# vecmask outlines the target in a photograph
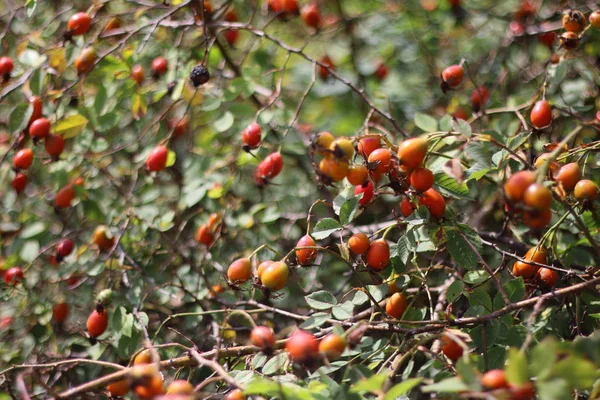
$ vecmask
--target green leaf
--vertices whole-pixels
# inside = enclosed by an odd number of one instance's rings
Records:
[[[343,229],[342,225],[334,219],[330,218],[325,218],[319,221],[318,221],[314,228],[311,236],[316,240],[321,240],[326,238],[336,231]]]
[[[506,362],[505,371],[507,379],[511,384],[519,386],[529,381],[529,374],[527,360],[524,354],[515,348],[511,348],[508,353]]]
[[[40,246],[38,241],[33,240],[29,240],[24,243],[19,254],[20,258],[24,261],[29,263],[33,262],[38,255],[40,250]]]
[[[460,183],[455,179],[443,172],[439,172],[435,174],[435,182],[439,188],[441,194],[447,197],[452,197],[457,199],[470,200],[472,199],[469,190],[465,182]]]
[[[59,135],[66,139],[72,138],[76,136],[83,131],[88,121],[85,117],[79,114],[74,114],[63,119],[55,123],[52,130],[54,133]]]
[[[334,306],[337,305],[337,301],[335,297],[330,293],[326,291],[318,291],[305,296],[306,303],[312,308],[318,310],[324,310],[329,309]]]
[[[133,333],[134,317],[131,313],[126,314],[126,315],[122,325],[121,334],[126,337],[131,338]]]
[[[541,382],[537,385],[537,395],[540,400],[562,400],[572,398],[572,389],[570,389],[569,384],[563,379],[559,378],[555,378],[550,381]]]
[[[437,121],[432,117],[428,115],[420,113],[416,113],[414,119],[415,125],[421,129],[426,132],[436,132],[438,128]]]
[[[42,233],[46,230],[46,226],[43,222],[39,222],[33,223],[27,226],[21,231],[19,236],[24,239],[28,239],[36,236]]]
[[[303,329],[311,329],[319,327],[321,327],[326,321],[331,316],[327,313],[319,312],[313,314],[299,326]]]
[[[262,369],[262,373],[266,375],[273,375],[277,373],[282,370],[285,365],[288,361],[288,356],[287,352],[282,352],[269,359],[265,364]]]
[[[23,103],[16,106],[10,114],[9,119],[9,123],[8,127],[10,132],[15,133],[23,131],[26,128],[33,111],[33,108],[29,104]]]
[[[395,400],[404,395],[405,395],[420,384],[423,378],[413,378],[407,380],[392,387],[385,395],[384,400]]]
[[[469,244],[466,237],[457,230],[453,228],[449,229],[445,228],[445,231],[447,239],[447,245],[448,251],[455,262],[466,269],[472,270],[477,268],[478,264],[478,257]]]
[[[342,225],[346,225],[352,222],[355,218],[359,203],[359,197],[352,197],[344,203],[340,210],[339,218]]]
[[[590,361],[578,356],[570,356],[557,362],[552,369],[552,375],[557,378],[561,378],[568,382],[571,387],[579,390],[583,390],[591,388],[593,384],[599,376],[596,366]]]
[[[337,305],[332,308],[332,314],[337,320],[341,320],[342,321],[352,317],[353,315],[354,307],[353,303],[349,301],[341,304]]]
[[[461,379],[457,377],[445,379],[439,382],[422,387],[421,390],[426,393],[434,392],[449,393],[453,393],[465,391],[469,389],[467,385],[463,383]]]
[[[377,392],[382,391],[383,385],[387,378],[387,375],[383,374],[377,374],[365,379],[363,379],[354,384],[350,389],[350,392],[356,393],[365,392]]]
[[[28,66],[32,68],[37,68],[41,66],[46,60],[47,56],[38,54],[35,50],[29,49],[24,50],[19,56],[19,60],[22,65]]]
[[[465,286],[463,282],[459,280],[455,280],[448,288],[447,290],[446,297],[448,303],[452,303],[462,294],[464,290],[464,286]]]
[[[454,129],[458,132],[467,137],[471,137],[472,136],[472,132],[471,127],[467,121],[460,119],[454,119],[453,122]]]
[[[232,113],[228,111],[221,117],[221,118],[215,121],[213,125],[218,132],[224,132],[231,128],[233,125],[234,121],[234,117]]]

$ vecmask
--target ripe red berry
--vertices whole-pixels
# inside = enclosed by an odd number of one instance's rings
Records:
[[[262,350],[268,350],[273,348],[275,344],[275,337],[272,329],[266,326],[257,326],[252,329],[250,334],[250,338],[252,345],[258,347]]]
[[[131,76],[132,80],[136,82],[138,85],[142,85],[144,81],[145,77],[145,71],[142,65],[137,64],[132,67],[131,72]]]
[[[389,246],[385,239],[377,239],[371,243],[366,255],[366,262],[369,267],[377,271],[383,270],[389,263],[390,255],[390,251]]]
[[[21,282],[22,281],[24,276],[23,273],[22,269],[19,267],[13,267],[4,272],[4,280],[6,284],[14,286]]]
[[[224,35],[226,40],[230,46],[234,46],[237,41],[239,38],[239,31],[236,29],[229,29],[225,30]]]
[[[89,47],[82,50],[80,54],[76,59],[74,63],[76,69],[79,75],[85,74],[91,70],[94,64],[96,57],[96,53],[94,49]]]
[[[442,84],[443,89],[452,88],[459,86],[462,82],[464,75],[464,70],[462,66],[458,65],[453,65],[446,68],[442,71],[442,75],[443,86]]]
[[[67,184],[58,191],[55,197],[55,206],[58,208],[65,208],[70,207],[71,203],[75,196],[75,192],[74,189],[73,184]]]
[[[319,75],[322,80],[326,80],[329,76],[330,74],[329,70],[331,70],[335,69],[335,65],[329,56],[326,55],[321,58],[320,63],[323,65],[319,65],[318,68]]]
[[[101,311],[96,310],[92,311],[87,320],[87,329],[91,337],[97,337],[103,334],[106,330],[108,326],[108,313],[103,309],[99,310]]]
[[[245,400],[246,398],[243,394],[242,390],[238,389],[234,389],[226,395],[223,399],[224,400]]]
[[[542,129],[548,127],[552,122],[552,110],[550,104],[546,100],[542,100],[535,103],[530,115],[530,119],[533,126],[537,129]]]
[[[383,81],[388,75],[389,71],[388,67],[383,63],[381,63],[377,68],[375,71],[375,75],[379,81]]]
[[[412,215],[412,214],[416,208],[416,206],[409,200],[410,199],[406,197],[401,201],[400,206],[401,214],[405,217]]]
[[[538,37],[539,41],[551,49],[557,37],[557,34],[554,32],[543,32],[545,33],[541,33]]]
[[[398,292],[393,294],[388,300],[386,304],[386,313],[396,319],[400,319],[402,317],[408,306],[408,302],[404,294]]]
[[[573,50],[578,48],[580,43],[580,38],[578,34],[573,32],[567,31],[560,36],[560,40],[561,46],[568,50]]]
[[[420,192],[424,192],[431,188],[434,182],[434,176],[431,170],[421,167],[412,171],[410,175],[410,184],[416,191]]]
[[[351,252],[355,254],[362,254],[369,250],[370,245],[370,241],[367,235],[363,233],[358,233],[351,236],[348,241],[348,246]]]
[[[538,266],[526,263],[527,262],[518,261],[514,263],[512,273],[517,277],[523,277],[524,279],[528,279],[534,276],[538,270]],[[546,255],[542,248],[533,247],[528,250],[523,259],[527,261],[532,261],[541,264],[546,264],[547,260]]]
[[[596,29],[600,29],[600,11],[594,11],[590,14],[589,19],[590,25]]]
[[[160,145],[151,150],[146,160],[146,168],[150,171],[159,171],[163,170],[166,166],[168,155],[168,149],[164,146]]]
[[[157,78],[163,75],[167,72],[168,66],[168,62],[164,57],[160,56],[154,59],[151,65],[152,75]]]
[[[5,80],[10,77],[10,74],[14,68],[13,60],[9,57],[3,56],[5,57],[0,57],[0,78],[2,78]]]
[[[510,386],[510,396],[511,394],[510,400],[530,400],[534,399],[535,395],[535,391],[533,386],[529,381],[524,384],[519,386]]]
[[[558,280],[558,274],[556,271],[549,268],[542,267],[537,270],[536,277],[540,283],[547,287],[554,287]]]
[[[455,362],[461,357],[464,351],[462,347],[456,342],[448,336],[444,335],[441,339],[442,345],[441,349],[444,355],[446,355],[451,361]]]
[[[31,96],[28,100],[28,102],[32,108],[32,112],[28,125],[30,125],[36,120],[42,117],[42,106],[43,108],[42,100],[37,96]]]
[[[581,178],[581,170],[578,164],[574,162],[565,165],[561,167],[557,174],[555,178],[557,182],[561,183],[564,189],[568,192],[572,191]]]
[[[51,134],[45,138],[45,149],[48,154],[56,158],[61,155],[64,150],[65,142],[62,136],[53,134]]]
[[[67,26],[69,33],[73,36],[82,35],[88,32],[91,26],[91,17],[86,13],[82,12],[78,12],[71,17],[68,22],[68,26]]]
[[[283,289],[286,285],[288,280],[289,274],[289,269],[286,263],[280,261],[268,264],[260,273],[260,279],[263,285],[270,290],[277,291]]]
[[[543,210],[547,209],[551,206],[552,198],[552,194],[550,190],[542,184],[534,183],[529,186],[525,192],[523,200],[525,205],[534,209]]]
[[[65,239],[58,244],[56,248],[56,254],[62,258],[66,257],[73,251],[74,247],[74,243],[73,241],[69,239]]]
[[[363,158],[367,159],[373,151],[381,147],[381,143],[379,137],[366,137],[359,140],[358,145],[358,152]]]
[[[574,191],[574,195],[577,200],[591,202],[595,201],[598,196],[598,186],[592,180],[583,179],[578,182],[575,186]]]
[[[485,87],[481,86],[481,87],[477,88],[472,92],[471,97],[471,105],[474,111],[478,111],[486,105],[489,100],[489,92]]]
[[[32,137],[39,138],[43,138],[47,137],[50,131],[51,125],[50,120],[46,118],[39,118],[32,122],[29,128],[29,132]]]
[[[453,117],[457,119],[468,120],[468,115],[467,111],[463,108],[462,107],[458,107],[452,115]]]
[[[260,146],[261,138],[261,128],[259,124],[255,123],[252,123],[246,127],[242,132],[242,140],[245,145],[250,149],[255,149]]]
[[[315,336],[308,332],[301,330],[296,330],[287,341],[285,347],[293,361],[300,363],[304,363],[314,359],[318,356],[319,343]]]
[[[432,188],[430,188],[419,196],[419,203],[426,206],[432,216],[436,218],[440,218],[444,216],[446,207],[446,203],[444,199],[439,192]]]
[[[369,171],[365,165],[360,164],[356,164],[348,167],[346,177],[349,183],[354,186],[362,185],[367,180]]]
[[[363,194],[362,198],[359,200],[359,204],[363,205],[367,205],[372,199],[374,195],[374,187],[372,182],[368,181],[366,185],[365,184],[357,186],[355,188],[354,194],[356,195]]]
[[[295,252],[297,260],[298,260],[299,264],[304,265],[309,265],[313,263],[316,258],[317,254],[317,249],[297,249]],[[300,238],[295,247],[315,247],[316,245],[315,241],[313,240],[311,236],[307,234]]]
[[[252,273],[252,264],[249,258],[240,258],[231,263],[227,271],[228,278],[230,282],[239,284],[247,281],[251,277]]]
[[[52,318],[55,323],[62,324],[67,318],[69,314],[69,307],[67,303],[56,303],[58,304],[54,304],[53,309]]]
[[[427,139],[419,137],[420,138],[413,138],[405,140],[399,144],[397,153],[400,165],[404,166],[409,169],[417,168],[423,161],[427,153],[428,143]]]
[[[329,361],[333,361],[339,359],[345,350],[347,345],[346,340],[342,336],[332,333],[322,339],[319,345],[319,352],[325,356]]]
[[[535,182],[536,178],[535,174],[530,171],[524,170],[516,173],[511,176],[507,181],[504,186],[504,190],[506,198],[513,203],[517,203],[522,201],[524,197],[526,191],[529,186]]]
[[[387,173],[390,169],[391,165],[391,159],[392,155],[390,150],[386,148],[380,148],[375,150],[369,155],[368,160],[369,169],[379,174],[383,174]]]
[[[503,388],[508,388],[509,386],[508,382],[505,375],[504,371],[500,369],[495,369],[487,372],[483,375],[481,379],[481,383],[484,388],[488,390],[495,390]]]
[[[195,239],[197,242],[206,246],[210,246],[214,241],[214,235],[210,229],[208,225],[205,224],[200,226],[197,230],[195,234]]]
[[[263,182],[272,179],[278,175],[281,171],[283,167],[283,159],[281,153],[276,152],[269,155],[262,161],[259,164],[256,171],[255,178],[260,178]]]
[[[26,148],[17,152],[13,158],[13,165],[16,169],[20,169],[25,170],[32,166],[33,160],[33,152],[30,148]]]
[[[20,172],[16,174],[11,183],[13,188],[16,192],[18,194],[22,192],[25,188],[27,184],[28,180],[27,176],[23,173]]]
[[[310,27],[317,29],[321,26],[321,18],[318,6],[315,2],[311,4],[308,4],[303,7],[301,11],[301,16],[305,24]]]

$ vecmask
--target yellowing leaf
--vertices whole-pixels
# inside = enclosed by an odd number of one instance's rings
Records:
[[[146,102],[144,98],[141,94],[137,92],[133,94],[131,102],[131,107],[132,113],[135,119],[139,119],[145,115],[146,113],[147,107]]]
[[[49,57],[49,65],[56,70],[61,73],[65,71],[67,67],[66,56],[66,52],[64,48],[55,48],[57,49],[52,49],[47,52]]]
[[[53,129],[53,133],[58,134],[64,138],[67,139],[77,136],[85,127],[88,122],[86,118],[79,114],[74,114],[63,119],[54,124]]]
[[[176,159],[176,155],[174,151],[170,150],[168,152],[166,167],[169,167],[175,164]]]
[[[197,90],[187,83],[183,88],[183,96],[187,102],[191,103],[192,106],[198,106],[202,104],[204,99],[202,93],[198,90]]]

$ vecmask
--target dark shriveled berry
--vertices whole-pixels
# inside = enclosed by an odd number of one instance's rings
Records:
[[[200,64],[195,66],[190,74],[190,79],[195,87],[202,85],[208,82],[210,78],[209,72],[206,66]]]

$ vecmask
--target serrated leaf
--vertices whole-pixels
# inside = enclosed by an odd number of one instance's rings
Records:
[[[468,239],[454,228],[445,229],[448,251],[455,262],[461,266],[469,270],[476,269],[478,264],[478,257],[467,241]]]
[[[303,329],[311,329],[319,327],[321,327],[326,321],[330,316],[328,313],[319,312],[313,314],[299,326]]]
[[[435,183],[439,188],[441,194],[447,197],[451,197],[459,199],[465,199],[470,200],[472,199],[468,188],[465,182],[460,183],[455,179],[449,176],[443,172],[439,172],[435,174]]]
[[[126,337],[131,338],[133,333],[134,317],[133,315],[128,313],[125,317],[121,330],[121,335]]]
[[[265,364],[262,369],[262,373],[266,375],[273,375],[281,371],[288,360],[288,355],[286,352],[282,352],[269,359]]]
[[[332,308],[332,315],[338,320],[345,320],[352,317],[353,316],[354,306],[350,301],[337,305]]]
[[[446,295],[447,302],[450,304],[452,303],[463,293],[464,289],[464,284],[461,280],[456,280],[448,287]]]
[[[420,113],[416,113],[414,119],[415,125],[421,129],[426,132],[436,132],[438,128],[438,124],[436,120],[432,117],[426,114]]]
[[[467,137],[471,137],[472,135],[472,131],[471,127],[467,121],[460,119],[453,119],[452,124],[453,122],[454,129],[458,132],[466,136]]]
[[[79,114],[74,114],[63,119],[55,123],[52,130],[54,133],[59,135],[66,139],[68,139],[77,136],[85,127],[88,121],[85,117]]]
[[[318,310],[324,310],[329,309],[334,306],[337,305],[337,301],[335,297],[330,293],[326,291],[318,291],[305,296],[306,303],[312,308]]]
[[[321,240],[326,238],[336,231],[343,229],[342,225],[334,219],[330,218],[325,218],[319,221],[318,221],[314,228],[311,236],[316,240]]]

